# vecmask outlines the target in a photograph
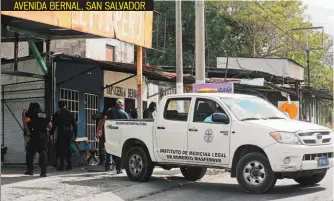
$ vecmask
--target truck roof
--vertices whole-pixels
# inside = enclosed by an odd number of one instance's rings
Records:
[[[243,94],[231,93],[185,93],[183,94],[179,94],[167,95],[166,98],[177,97],[204,97],[202,96],[211,97],[240,97],[248,98],[246,97],[252,98],[250,97],[255,97],[257,96]]]

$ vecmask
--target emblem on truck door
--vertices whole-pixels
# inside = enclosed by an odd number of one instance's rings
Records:
[[[207,129],[205,132],[204,139],[207,143],[211,143],[214,137],[213,132],[211,129]]]

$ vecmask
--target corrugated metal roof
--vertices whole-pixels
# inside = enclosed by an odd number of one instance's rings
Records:
[[[59,54],[54,57],[54,61],[69,61],[88,64],[95,65],[99,66],[101,69],[106,70],[118,72],[122,72],[127,73],[136,74],[137,70],[137,64],[125,63],[107,61],[95,60],[87,58],[76,57],[63,54]],[[144,76],[151,80],[156,80],[170,82],[175,82],[176,80],[176,73],[169,72],[165,72],[159,68],[155,66],[143,65],[143,76]],[[183,79],[185,84],[191,84],[195,82],[195,81],[194,77],[190,74],[184,74],[184,78]]]

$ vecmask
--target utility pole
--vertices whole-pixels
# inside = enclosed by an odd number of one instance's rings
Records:
[[[308,30],[305,31],[306,46],[306,50],[305,48],[307,59],[307,64],[308,80],[308,87],[310,90],[310,67],[309,56],[310,52],[308,38]]]
[[[195,6],[195,55],[196,65],[195,63],[196,69],[196,83],[205,83],[205,14],[204,9],[205,5],[204,4],[204,0],[197,0]]]
[[[305,32],[306,47],[305,48],[306,55],[307,69],[307,79],[308,77],[307,84],[307,88],[309,91],[310,92],[310,71],[310,51],[313,50],[320,50],[324,49],[324,27],[320,26],[322,27],[310,27],[302,28],[292,29],[292,33],[293,35],[293,31],[299,31],[304,30]],[[322,32],[322,39],[320,47],[311,47],[310,49],[308,33],[309,30],[313,31],[314,30],[321,30]],[[308,113],[309,118],[309,122],[312,122],[312,118],[314,115],[315,112],[313,108],[313,113],[312,110],[313,106],[312,102],[313,98],[311,94],[311,93],[309,93],[308,101],[309,100],[308,106],[309,106],[307,110],[309,114]],[[292,38],[294,41],[294,38],[292,34]],[[295,43],[293,42],[292,42],[293,44]]]
[[[308,88],[310,91],[310,63],[309,58],[310,52],[308,38],[308,30],[305,30],[306,47],[305,51],[306,51],[307,66],[308,80]],[[311,117],[314,115],[312,114],[311,116],[312,106],[311,101],[312,99],[310,94],[309,99],[309,106],[308,110],[309,116],[309,122],[312,122]]]
[[[181,0],[176,0],[175,5],[176,21],[175,25],[176,23],[176,93],[178,94],[182,94],[183,92],[183,60],[182,41],[182,23]]]

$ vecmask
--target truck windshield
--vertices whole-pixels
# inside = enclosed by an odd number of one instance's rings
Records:
[[[243,120],[244,121],[248,120],[267,119],[287,119],[287,118],[283,112],[267,101],[261,98],[255,97],[222,97],[221,99],[226,105],[234,114],[239,120]]]

